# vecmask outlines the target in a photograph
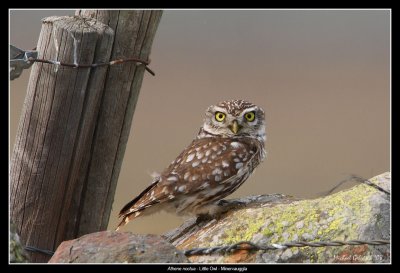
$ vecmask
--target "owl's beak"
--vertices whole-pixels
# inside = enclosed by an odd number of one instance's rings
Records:
[[[240,129],[240,125],[239,125],[237,120],[234,120],[230,126],[229,127],[229,128],[234,134],[238,134],[237,133]]]

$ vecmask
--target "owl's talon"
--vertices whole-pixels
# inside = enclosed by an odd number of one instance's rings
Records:
[[[218,201],[217,205],[223,207],[229,206],[227,207],[232,208],[246,205],[246,203],[238,200],[221,200],[219,201]]]
[[[224,206],[228,204],[229,202],[226,200],[219,200],[217,203],[218,206]]]
[[[203,222],[208,221],[213,219],[215,218],[211,215],[207,214],[200,214],[202,215],[198,215],[197,219],[196,217],[196,222],[195,224],[197,225]]]

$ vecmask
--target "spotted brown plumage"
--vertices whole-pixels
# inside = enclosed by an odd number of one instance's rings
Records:
[[[254,169],[265,157],[264,143],[266,138],[265,131],[264,111],[254,104],[241,100],[232,100],[222,102],[207,109],[204,123],[195,139],[182,152],[143,192],[122,208],[119,216],[123,218],[117,229],[139,216],[162,210],[172,211],[179,215],[195,214],[193,215],[212,214],[219,210],[216,202],[233,193],[247,179]]]

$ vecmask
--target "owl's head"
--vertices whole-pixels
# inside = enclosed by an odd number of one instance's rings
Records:
[[[217,136],[234,138],[237,137],[251,137],[259,139],[261,141],[265,141],[265,115],[263,109],[249,102],[242,100],[231,100],[218,103],[217,105],[213,105],[207,108],[203,126],[199,134],[199,137]]]

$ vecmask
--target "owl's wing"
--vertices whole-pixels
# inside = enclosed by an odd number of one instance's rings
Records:
[[[118,227],[127,223],[132,219],[140,215],[142,211],[158,203],[175,200],[182,198],[182,203],[179,210],[183,210],[188,206],[192,205],[190,197],[200,192],[204,192],[205,201],[210,202],[216,199],[221,199],[233,192],[247,177],[242,181],[238,181],[238,176],[242,177],[244,173],[248,172],[249,163],[253,161],[254,156],[258,151],[258,147],[250,141],[237,141],[225,138],[205,138],[194,140],[170,165],[160,176],[160,178],[154,182],[121,210],[120,215],[123,218]],[[225,191],[220,192],[221,184]]]

